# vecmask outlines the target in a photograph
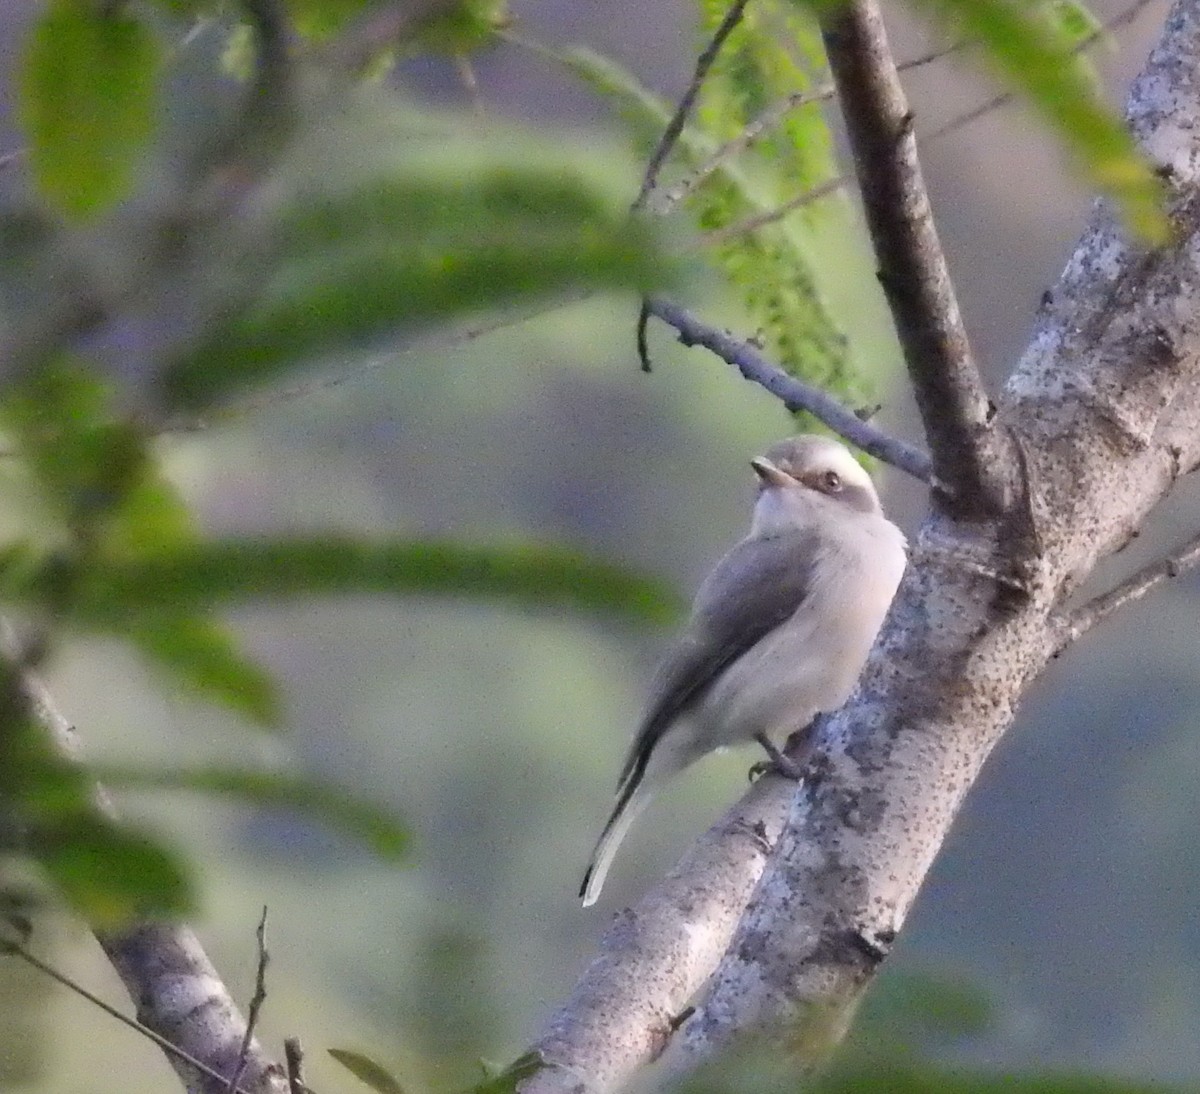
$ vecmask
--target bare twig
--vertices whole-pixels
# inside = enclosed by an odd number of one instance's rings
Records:
[[[791,213],[816,201],[838,192],[853,183],[854,177],[849,174],[842,174],[801,193],[779,206],[750,216],[720,228],[703,233],[699,238],[704,246],[715,246],[781,220]]]
[[[812,414],[836,433],[864,451],[926,483],[932,483],[933,470],[928,456],[903,442],[884,434],[827,393],[793,378],[768,361],[750,344],[700,321],[685,309],[656,296],[647,302],[650,313],[675,329],[684,345],[702,345],[738,369],[744,377],[760,385],[783,401],[790,411],[804,410]]]
[[[289,1088],[289,1094],[306,1094],[307,1090],[303,1077],[303,1054],[302,1045],[299,1037],[289,1037],[284,1040],[284,1048]]]
[[[652,363],[649,350],[648,337],[648,322],[651,315],[650,302],[646,297],[642,299],[636,326],[636,345],[641,371],[649,374],[652,370]]]
[[[891,54],[880,10],[874,0],[852,0],[846,5],[821,12],[821,30],[847,128],[867,221],[879,266],[878,276],[890,306],[930,448],[936,478],[951,487],[954,508],[965,515],[994,511],[1002,507],[1008,469],[989,430],[989,401],[970,346],[931,211],[917,155],[911,115]]]
[[[258,959],[256,971],[255,990],[249,1005],[246,1026],[235,1070],[229,1081],[227,1094],[234,1094],[246,1066],[250,1048],[262,1006],[266,999],[266,971],[269,961],[269,954],[266,947],[265,935],[268,910],[264,904],[256,934]]]
[[[0,954],[8,954],[19,958],[29,965],[81,997],[118,1021],[151,1041],[167,1054],[226,1087],[230,1094],[252,1094],[233,1082],[227,1085],[224,1077],[203,1062],[141,1023],[125,1015],[95,994],[33,954],[24,944],[15,940],[0,939]]]
[[[1055,652],[1056,657],[1069,646],[1120,609],[1138,600],[1165,582],[1176,577],[1200,564],[1200,534],[1176,551],[1144,567],[1113,589],[1089,601],[1065,616],[1060,625]]]
[[[679,136],[706,77],[726,40],[740,22],[748,0],[734,0],[705,49],[698,58],[692,78],[672,116],[650,159],[637,196],[632,207],[635,212],[643,207],[656,184],[658,175]]]
[[[682,200],[692,193],[715,172],[752,146],[767,132],[777,127],[786,115],[799,108],[831,99],[835,93],[833,85],[824,85],[814,90],[797,91],[766,108],[737,135],[722,145],[703,163],[690,174],[668,189],[657,199],[652,202],[653,211],[661,216],[667,214]]]

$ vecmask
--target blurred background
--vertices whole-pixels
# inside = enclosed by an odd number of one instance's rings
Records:
[[[121,807],[172,837],[199,864],[205,909],[196,926],[231,989],[245,1002],[253,990],[256,920],[269,905],[269,995],[259,1032],[275,1048],[290,1033],[304,1038],[314,1088],[349,1089],[354,1082],[321,1057],[327,1045],[360,1048],[416,1081],[451,1084],[475,1077],[474,1060],[511,1058],[567,993],[613,913],[644,891],[743,788],[751,753],[714,757],[663,794],[623,847],[599,906],[582,912],[575,894],[664,635],[560,615],[457,603],[354,599],[243,613],[234,620],[246,643],[283,682],[287,730],[271,738],[166,692],[116,645],[77,642],[49,671],[52,690],[95,758],[260,760],[323,776],[403,812],[416,836],[412,866],[386,867],[334,835],[296,819],[184,796],[129,797]],[[658,326],[650,331],[656,370],[643,376],[634,357],[634,299],[592,299],[467,342],[433,337],[398,356],[335,363],[295,396],[249,400],[222,425],[161,440],[166,464],[212,532],[333,529],[559,541],[664,577],[688,593],[744,527],[754,491],[746,460],[792,428],[781,406],[702,351],[684,351]],[[877,990],[883,996],[908,975],[977,988],[996,1004],[986,1029],[944,1047],[949,1059],[1007,1070],[1086,1067],[1157,1080],[1200,1081],[1200,816],[1192,789],[1200,773],[1200,583],[1184,578],[1122,614],[1056,664],[1037,685],[968,800]],[[1091,205],[1048,133],[1011,105],[926,148],[925,167],[970,332],[996,386],[1017,361],[1039,298],[1069,255]],[[0,963],[0,1088],[30,1094],[137,1094],[176,1088],[156,1049],[68,993]],[[514,0],[520,32],[555,44],[584,44],[612,54],[667,96],[682,91],[698,45],[693,5]],[[835,301],[889,430],[919,438],[856,215],[848,204],[845,237],[828,240],[823,257],[844,299]],[[477,58],[478,96],[487,114],[527,119],[620,147],[609,109],[554,68],[509,45]],[[908,80],[919,131],[928,131],[996,92],[962,55],[915,71]],[[1195,532],[1200,510],[1196,485],[1185,483],[1135,545],[1096,576],[1101,585]],[[1157,35],[1167,4],[1153,2],[1095,58],[1119,98]],[[67,921],[57,925],[57,961],[108,999],[123,1002],[121,989],[87,933]],[[473,104],[453,64],[429,61],[403,69],[399,80],[424,100],[469,111]],[[887,510],[911,533],[922,517],[923,493],[894,472],[880,472]],[[0,68],[7,72],[32,13],[30,4],[0,1]],[[738,309],[699,272],[686,294],[708,316],[738,326]],[[7,78],[0,86],[0,154],[19,146]],[[919,55],[928,41],[893,11],[897,55]],[[1124,6],[1107,0],[1092,5],[1102,19]]]

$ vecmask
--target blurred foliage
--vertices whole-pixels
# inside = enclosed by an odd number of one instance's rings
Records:
[[[845,337],[823,298],[822,275],[810,242],[815,225],[845,219],[844,203],[825,201],[753,230],[727,235],[713,245],[713,255],[758,325],[765,348],[789,373],[844,394],[851,401],[861,400],[865,393],[861,375],[852,366]],[[696,123],[716,146],[735,139],[761,117],[798,92],[811,94],[826,77],[823,52],[814,21],[789,0],[750,4],[701,87]],[[783,205],[787,200],[833,178],[837,173],[832,141],[819,101],[782,111],[779,120],[739,155],[736,170],[732,165],[693,191],[684,201],[701,231],[718,233]],[[721,0],[701,0],[702,26],[711,34],[729,6]]]
[[[733,32],[701,89],[698,114],[682,130],[674,148],[674,161],[693,172],[711,161],[716,166],[678,204],[699,232],[719,231],[775,209],[798,191],[832,176],[833,165],[830,137],[818,104],[791,111],[776,132],[769,132],[738,157],[715,158],[724,142],[737,136],[762,110],[792,92],[812,87],[814,69],[792,59],[806,46],[819,50],[809,21],[793,13],[789,5],[767,3],[749,8],[745,23]],[[845,220],[844,207],[827,204],[732,236],[713,246],[713,260],[760,329],[769,353],[790,373],[855,398],[861,396],[862,378],[851,368],[846,340],[823,298],[821,270],[814,260],[811,237],[816,224]],[[556,51],[541,49],[618,107],[639,155],[648,156],[671,115],[672,107],[614,61],[585,49]],[[761,31],[760,23],[769,27],[779,19],[800,37],[794,43]],[[727,5],[711,4],[710,19],[718,23]],[[654,211],[664,210],[652,191],[647,207]]]
[[[1076,48],[1096,22],[1083,4],[1048,0],[1033,4],[1020,0],[912,0],[937,25],[946,27],[970,40],[978,40],[989,63],[1030,100],[1095,186],[1112,198],[1130,230],[1148,244],[1166,243],[1169,229],[1164,207],[1165,191],[1149,162],[1140,154],[1120,115],[1102,100],[1096,79]]]
[[[33,28],[17,75],[35,190],[6,194],[0,217],[15,258],[0,280],[0,330],[9,367],[0,395],[0,428],[7,442],[6,484],[23,517],[0,553],[0,596],[35,655],[8,649],[6,718],[0,723],[9,852],[30,855],[76,909],[94,921],[183,913],[193,907],[192,883],[183,864],[149,835],[117,824],[94,801],[93,772],[58,758],[23,691],[24,660],[41,660],[70,631],[106,634],[133,645],[177,690],[220,704],[259,725],[278,724],[281,708],[274,683],[213,616],[214,609],[250,600],[371,592],[487,598],[663,621],[675,613],[675,598],[659,584],[567,550],[539,545],[470,545],[452,540],[365,541],[332,535],[270,540],[205,541],[160,464],[153,437],[162,423],[241,386],[290,373],[315,359],[507,303],[600,288],[660,285],[665,267],[648,226],[629,222],[611,157],[517,128],[419,114],[396,93],[319,73],[315,58],[288,57],[288,30],[276,18],[293,13],[300,31],[319,41],[387,13],[379,5],[299,3],[295,12],[257,10],[248,85],[227,90],[202,139],[183,155],[159,98],[181,54],[169,48],[187,27],[132,9],[53,0]],[[351,832],[381,855],[395,859],[408,834],[392,817],[342,792],[268,772],[123,769],[107,773],[122,786],[220,794],[305,812]],[[477,46],[506,15],[496,2],[432,5],[406,29],[409,47],[459,52]],[[145,316],[144,370],[124,367],[130,324]],[[185,3],[185,18],[221,16],[217,6]]]
[[[405,1094],[404,1089],[396,1078],[382,1065],[363,1053],[341,1048],[328,1048],[329,1055],[349,1071],[357,1078],[378,1094]]]
[[[368,33],[387,7],[369,0],[292,0],[277,10],[300,36],[294,43],[260,17],[256,33],[231,25],[225,6],[200,0],[164,0],[144,8],[49,0],[27,41],[17,76],[20,119],[29,148],[32,187],[6,187],[0,212],[0,348],[8,365],[0,395],[8,493],[26,508],[20,533],[0,550],[0,601],[17,614],[28,643],[0,660],[0,842],[6,862],[34,862],[69,906],[94,924],[187,913],[196,904],[192,871],[154,836],[112,820],[95,796],[96,774],[125,789],[205,793],[304,813],[351,833],[388,860],[402,859],[409,833],[390,813],[330,787],[264,770],[88,767],[64,760],[48,738],[25,678],[74,628],[126,641],[186,694],[222,704],[258,725],[278,723],[281,703],[268,673],[242,652],[213,612],[249,600],[366,592],[492,598],[538,609],[553,605],[647,621],[667,620],[677,605],[660,584],[559,548],[421,539],[379,543],[329,535],[237,541],[203,539],[158,457],[155,432],[250,385],[291,380],[299,369],[514,302],[563,299],[580,290],[649,290],[674,275],[654,223],[626,217],[636,164],[561,135],[416,111],[402,95],[355,78],[401,54],[466,54],[490,45],[509,17],[496,0],[450,0],[378,37]],[[728,42],[674,151],[682,182],[767,111],[779,120],[720,160],[680,203],[698,232],[719,232],[777,207],[833,175],[832,147],[820,106],[777,107],[825,79],[819,44],[806,4],[760,0]],[[980,42],[989,61],[1032,101],[1145,238],[1161,237],[1158,187],[1073,51],[1093,26],[1079,4],[962,0],[912,0],[939,21]],[[837,318],[826,305],[811,233],[845,211],[814,207],[752,231],[724,233],[712,261],[739,293],[771,350],[791,371],[848,392],[858,383]],[[179,130],[163,102],[191,22],[217,20],[246,84],[225,86],[216,59],[201,129]],[[892,1043],[890,1066],[863,1054],[827,1079],[832,1089],[985,1090],[996,1086],[923,1068],[908,1034]],[[607,58],[574,51],[565,62],[625,112],[638,154],[645,157],[671,108]],[[987,1017],[977,999],[936,987],[925,1031],[970,1032]],[[336,1049],[332,1055],[372,1087],[395,1094],[388,1071],[362,1055]],[[524,1058],[477,1088],[487,1094],[510,1091],[537,1061]],[[710,31],[727,5],[701,0],[702,26]],[[1028,1090],[1119,1090],[1042,1084]]]
[[[62,212],[79,217],[96,214],[126,194],[132,181],[135,165],[152,131],[160,56],[158,39],[144,22],[122,6],[108,9],[74,0],[51,0],[29,40],[19,75],[21,121],[30,142],[31,165],[42,193]]]

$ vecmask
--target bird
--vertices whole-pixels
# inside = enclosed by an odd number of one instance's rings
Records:
[[[907,543],[902,531],[885,516],[871,478],[844,444],[826,436],[803,434],[784,439],[751,461],[758,489],[749,533],[718,562],[697,591],[688,623],[667,650],[653,678],[643,715],[620,772],[615,804],[591,856],[579,893],[585,908],[596,902],[619,844],[656,790],[667,780],[710,751],[757,740],[778,768],[796,778],[798,772],[773,741],[810,728],[818,714],[839,708],[851,694],[907,566]]]

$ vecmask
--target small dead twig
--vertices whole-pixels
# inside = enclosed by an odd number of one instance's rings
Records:
[[[266,999],[266,972],[269,961],[269,954],[266,947],[265,935],[268,910],[264,904],[256,934],[258,959],[256,971],[255,990],[249,1005],[247,1021],[236,1068],[229,1081],[227,1094],[234,1094],[246,1067],[250,1049],[262,1006]]]
[[[662,167],[679,137],[704,82],[724,43],[740,22],[748,0],[734,0],[703,52],[699,56],[690,82],[672,116],[650,159],[637,196],[631,208],[636,212],[644,206],[655,186]]]
[[[303,1052],[301,1042],[298,1037],[289,1037],[284,1040],[284,1048],[289,1088],[289,1094],[308,1094],[308,1088],[303,1081]]]
[[[0,955],[8,955],[16,957],[98,1008],[124,1025],[150,1040],[166,1054],[186,1064],[208,1078],[224,1084],[227,1079],[203,1062],[136,1020],[129,1017],[66,975],[36,956],[21,942],[10,939],[0,939]],[[228,1087],[230,1094],[251,1094],[236,1083]]]
[[[701,321],[685,309],[664,299],[655,297],[647,301],[648,312],[676,330],[683,345],[702,345],[739,370],[744,377],[760,385],[780,399],[791,410],[807,411],[853,445],[925,483],[932,483],[933,472],[928,455],[882,432],[824,391],[795,379],[764,358],[755,346]]]
[[[1069,646],[1120,609],[1140,599],[1160,585],[1200,565],[1200,534],[1181,548],[1141,569],[1113,589],[1089,601],[1065,616],[1060,624],[1054,656],[1058,656]]]

